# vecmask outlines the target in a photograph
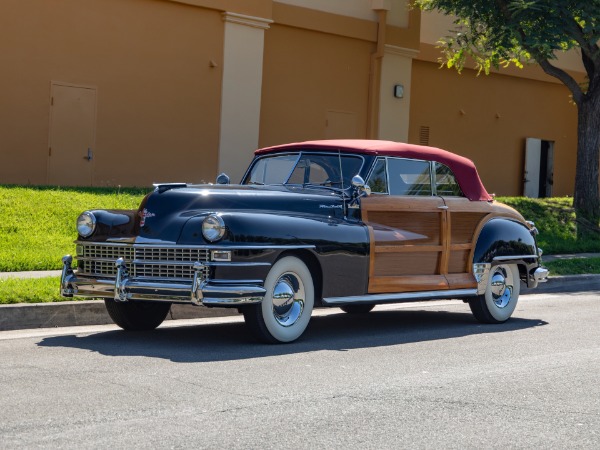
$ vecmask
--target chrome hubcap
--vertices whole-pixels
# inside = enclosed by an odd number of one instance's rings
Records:
[[[273,290],[272,300],[273,306],[273,315],[276,321],[284,327],[288,327],[296,323],[301,316],[304,308],[305,295],[303,283],[295,273],[284,273],[277,281]]]
[[[492,276],[491,281],[491,292],[495,305],[499,308],[504,308],[509,304],[512,297],[513,289],[512,273],[507,272],[505,268],[501,267],[498,267]]]

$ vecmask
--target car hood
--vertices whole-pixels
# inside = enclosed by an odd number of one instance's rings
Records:
[[[145,198],[138,211],[140,241],[176,242],[185,224],[191,219],[205,216],[210,213],[219,213],[225,215],[250,212],[254,213],[311,217],[319,216],[343,218],[344,210],[342,196],[337,192],[324,189],[244,185],[198,185],[163,189],[159,187]]]

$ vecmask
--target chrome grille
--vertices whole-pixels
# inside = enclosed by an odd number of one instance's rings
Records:
[[[99,245],[81,245],[82,253],[76,256],[95,259],[110,259],[115,260],[119,258],[122,258],[127,261],[133,261],[134,250],[134,246],[121,246]]]
[[[165,247],[130,245],[92,244],[77,244],[78,274],[99,277],[116,277],[115,261],[119,258],[123,258],[129,270],[130,276],[140,278],[192,279],[194,275],[193,263],[198,261],[206,263],[209,259],[209,250],[201,248]],[[209,274],[209,268],[205,267],[203,271],[206,279]]]

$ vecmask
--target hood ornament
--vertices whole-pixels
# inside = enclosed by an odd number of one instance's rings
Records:
[[[155,217],[156,215],[155,213],[149,212],[145,207],[142,211],[138,212],[138,214],[140,217],[140,226],[143,227],[147,218]]]

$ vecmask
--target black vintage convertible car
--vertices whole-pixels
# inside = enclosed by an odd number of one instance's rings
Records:
[[[207,307],[237,308],[244,316],[247,326],[259,340],[271,343],[294,341],[304,333],[314,307],[339,307],[347,313],[368,313],[376,304],[433,299],[460,299],[468,303],[476,319],[489,324],[507,321],[517,305],[521,282],[532,288],[546,279],[548,271],[539,265],[541,252],[536,243],[537,229],[513,209],[494,200],[483,187],[472,161],[441,149],[384,141],[358,140],[305,141],[258,150],[240,184],[232,186],[225,174],[218,177],[217,184],[197,185],[182,183],[159,184],[144,198],[138,210],[92,210],[83,212],[77,220],[76,271],[72,267],[72,256],[64,256],[61,289],[62,295],[104,298],[108,312],[116,324],[127,330],[155,329],[164,320],[172,303],[184,303]]]

